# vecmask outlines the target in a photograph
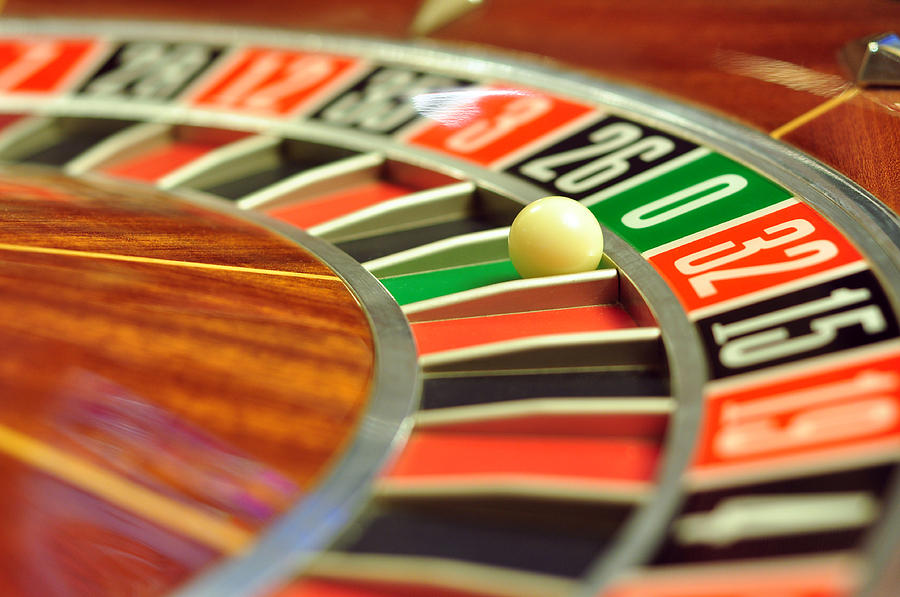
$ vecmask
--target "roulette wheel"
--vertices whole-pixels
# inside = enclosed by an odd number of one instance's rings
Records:
[[[9,1],[0,24],[0,199],[4,224],[0,250],[4,310],[0,458],[4,472],[3,594],[79,595],[496,596],[714,597],[896,595],[900,589],[900,339],[900,230],[898,74],[900,6],[892,2],[629,2],[365,2],[241,5],[92,2],[70,5]],[[521,279],[507,255],[508,227],[522,207],[548,194],[569,196],[588,208],[604,229],[606,253],[597,270]]]

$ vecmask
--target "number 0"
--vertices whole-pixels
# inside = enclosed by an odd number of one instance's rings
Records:
[[[739,175],[731,174],[717,176],[641,206],[630,211],[622,217],[623,224],[633,229],[648,228],[668,221],[738,192],[747,186],[747,180]]]

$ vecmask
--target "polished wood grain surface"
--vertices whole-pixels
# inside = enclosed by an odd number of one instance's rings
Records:
[[[849,79],[836,56],[843,44],[860,37],[900,29],[900,2],[889,0],[687,0],[668,2],[660,0],[487,0],[479,8],[429,35],[432,39],[455,46],[529,55],[538,61],[578,69],[644,87],[713,110],[768,133],[782,127],[837,95]],[[62,4],[51,0],[8,0],[4,15],[133,17],[252,24],[406,38],[419,0],[344,0],[338,5],[328,0],[263,0],[251,3],[225,3],[203,0],[188,3],[159,0],[130,3],[102,0]],[[868,89],[833,112],[804,124],[782,138],[849,176],[898,211],[900,207],[900,91]]]
[[[26,545],[40,552],[27,556],[54,567],[52,590],[21,590],[19,572],[0,573],[0,583],[12,583],[2,594],[155,595],[225,553],[241,552],[276,514],[297,503],[348,440],[368,399],[374,359],[371,331],[359,303],[335,273],[302,248],[258,226],[193,206],[160,193],[112,183],[84,183],[36,169],[11,168],[0,171],[0,207],[6,223],[0,231],[0,347],[0,356],[0,472],[4,479],[0,553]],[[104,567],[93,586],[71,571],[87,565]]]
[[[0,469],[4,490],[0,494],[0,520],[3,530],[0,546],[0,593],[7,596],[30,595],[70,595],[74,596],[123,595],[145,596],[158,595],[188,579],[196,570],[213,563],[220,556],[217,551],[162,527],[128,510],[116,507],[67,483],[10,459],[0,457]]]

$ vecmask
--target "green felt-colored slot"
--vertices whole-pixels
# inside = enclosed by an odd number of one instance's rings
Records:
[[[397,276],[383,278],[381,281],[399,304],[404,305],[428,299],[498,283],[519,279],[519,275],[509,260],[498,261]]]

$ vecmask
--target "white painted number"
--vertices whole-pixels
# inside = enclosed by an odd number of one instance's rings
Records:
[[[638,157],[644,161],[650,161],[670,153],[675,147],[671,140],[658,136],[642,137],[643,131],[634,124],[621,122],[611,124],[594,131],[589,137],[591,145],[532,160],[520,168],[521,172],[531,178],[545,183],[553,181],[554,185],[560,192],[570,194],[581,193],[592,190],[625,173],[630,169],[629,158]],[[596,158],[560,176],[555,169],[596,157]]]
[[[815,232],[814,226],[806,220],[796,219],[764,229],[765,234],[769,236],[784,233],[772,238],[756,237],[743,242],[738,250],[734,250],[737,246],[733,241],[727,241],[711,247],[697,251],[675,261],[675,267],[683,274],[690,276],[689,281],[698,297],[705,298],[718,293],[714,283],[719,281],[762,276],[801,269],[826,262],[838,254],[838,247],[829,240],[814,240],[786,248],[782,252],[791,260],[777,263],[726,269],[716,269],[766,250],[777,248],[803,238]]]
[[[272,109],[287,96],[304,90],[318,84],[332,74],[337,66],[335,60],[326,56],[311,56],[293,57],[284,53],[272,50],[257,56],[252,62],[233,82],[216,94],[213,99],[216,103],[228,106],[243,106],[248,108],[265,110]],[[266,82],[273,77],[277,77],[274,81]]]
[[[713,442],[713,451],[721,458],[738,458],[769,452],[786,450],[873,435],[894,427],[900,415],[895,397],[900,386],[900,375],[881,371],[864,371],[850,379],[752,401],[728,404],[721,412],[722,428],[718,431]]]
[[[698,544],[725,547],[742,540],[769,538],[775,536],[787,536],[859,528],[872,523],[879,513],[878,503],[872,495],[864,492],[838,492],[832,493],[751,495],[730,497],[720,501],[712,511],[687,514],[674,521],[673,529],[677,542],[687,545]]]
[[[789,323],[811,315],[867,301],[871,296],[871,292],[865,288],[850,289],[842,288],[834,291],[827,297],[730,324],[714,323],[711,328],[716,342],[722,346],[719,356],[720,362],[725,366],[734,368],[750,366],[819,349],[834,341],[840,329],[859,324],[868,335],[878,333],[886,329],[887,323],[881,310],[877,305],[867,305],[813,319],[809,325],[811,333],[792,338],[787,327],[783,326],[772,329],[764,329],[770,326]]]
[[[454,87],[455,81],[449,78],[401,70],[385,69],[372,76],[365,90],[347,93],[336,102],[325,110],[322,116],[327,122],[347,126],[354,126],[374,132],[388,132],[416,115],[418,110],[412,100],[415,95],[431,92],[437,89]]]
[[[197,44],[180,44],[174,45],[158,42],[136,42],[125,46],[120,55],[121,63],[114,70],[104,73],[90,83],[84,91],[88,94],[105,97],[126,96],[130,98],[147,99],[165,99],[172,95],[209,62],[211,49]]]
[[[897,423],[898,411],[895,401],[890,396],[876,396],[850,403],[827,406],[794,415],[787,424],[780,424],[777,420],[769,419],[753,421],[725,428],[716,436],[715,449],[719,456],[729,458],[746,456],[758,453],[797,448],[809,445],[848,439],[889,429]]]
[[[653,201],[630,211],[623,216],[621,221],[630,228],[635,229],[647,228],[664,223],[738,192],[747,186],[747,181],[744,177],[734,174],[724,174],[706,180],[667,196]]]
[[[494,118],[483,118],[476,120],[469,125],[447,138],[445,144],[448,149],[463,154],[470,153],[481,149],[507,134],[547,113],[552,107],[552,101],[548,98],[540,96],[525,96],[517,99],[506,105],[501,113]]]

